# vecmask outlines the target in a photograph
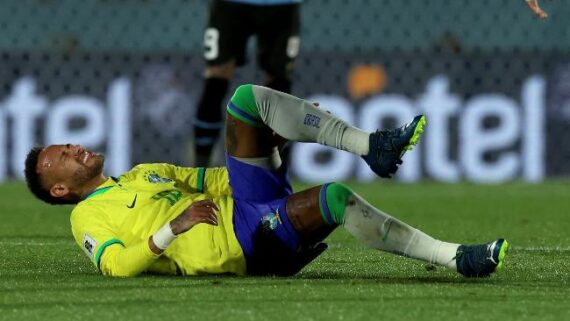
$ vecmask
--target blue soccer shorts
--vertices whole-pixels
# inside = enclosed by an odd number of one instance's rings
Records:
[[[251,275],[287,274],[288,265],[295,264],[302,241],[299,234],[292,225],[287,215],[286,202],[293,192],[285,164],[276,170],[269,170],[242,162],[226,154],[226,164],[229,175],[229,183],[231,187],[234,201],[234,215],[233,219],[235,233],[245,255],[247,267],[247,273]]]

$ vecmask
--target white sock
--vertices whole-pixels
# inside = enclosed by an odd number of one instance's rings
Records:
[[[373,248],[409,257],[444,266],[456,270],[455,256],[459,244],[443,242],[435,239],[421,231],[406,224],[375,208],[359,196],[354,193],[350,196],[348,204],[345,209],[345,214],[344,228],[359,240]]]
[[[314,142],[344,150],[361,156],[368,154],[370,133],[358,129],[329,113],[325,110],[297,97],[268,88],[254,85],[253,90],[257,107],[262,121],[275,132],[286,139],[302,142]]]

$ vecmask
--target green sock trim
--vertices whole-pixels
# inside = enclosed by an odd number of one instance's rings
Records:
[[[354,193],[346,185],[339,183],[331,183],[326,190],[326,200],[330,215],[335,223],[339,225],[343,225],[345,218],[345,210],[348,205],[349,197]]]
[[[227,109],[227,113],[231,115],[235,118],[251,126],[258,127],[263,127],[263,123],[251,120],[252,119],[243,116],[237,112],[233,111],[229,106]]]
[[[335,225],[327,205],[326,200],[326,191],[327,187],[331,184],[324,184],[326,185],[322,185],[319,194],[319,207],[321,215],[325,223],[329,225]]]
[[[245,113],[253,119],[261,122],[261,120],[253,91],[253,85],[249,84],[245,85],[242,85],[237,88],[229,102],[236,107],[242,112]],[[227,109],[231,109],[229,105]],[[247,117],[246,115],[243,116]]]

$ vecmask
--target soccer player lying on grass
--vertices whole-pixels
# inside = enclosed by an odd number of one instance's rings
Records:
[[[302,99],[260,86],[244,85],[237,89],[227,107],[226,136],[226,168],[186,168],[165,164],[140,164],[117,178],[103,176],[103,156],[89,151],[77,145],[55,145],[33,148],[26,160],[26,177],[29,188],[40,199],[51,204],[76,204],[71,216],[72,231],[76,241],[103,274],[113,276],[134,276],[144,272],[190,275],[231,273],[239,275],[294,275],[325,250],[327,246],[322,242],[337,226],[342,226],[356,238],[373,248],[445,266],[468,277],[488,276],[502,267],[508,244],[504,239],[481,245],[462,245],[440,241],[375,208],[345,185],[338,183],[324,184],[293,194],[286,167],[282,166],[278,148],[287,140],[318,143],[361,155],[375,173],[382,177],[389,177],[396,172],[404,152],[417,142],[425,124],[425,116],[417,116],[408,124],[400,128],[369,133],[356,128]]]

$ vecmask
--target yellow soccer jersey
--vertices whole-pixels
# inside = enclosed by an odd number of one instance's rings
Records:
[[[236,238],[233,226],[233,202],[226,168],[187,168],[164,164],[140,164],[117,178],[110,178],[76,206],[71,215],[72,232],[76,241],[104,275],[121,276],[133,276],[145,271],[169,274],[181,273],[187,275],[215,273],[233,273],[241,275],[245,274],[245,260],[243,252]],[[160,257],[153,253],[148,246],[148,240],[158,229],[181,213],[194,202],[210,198],[219,206],[218,225],[198,224],[189,231],[178,236]]]

